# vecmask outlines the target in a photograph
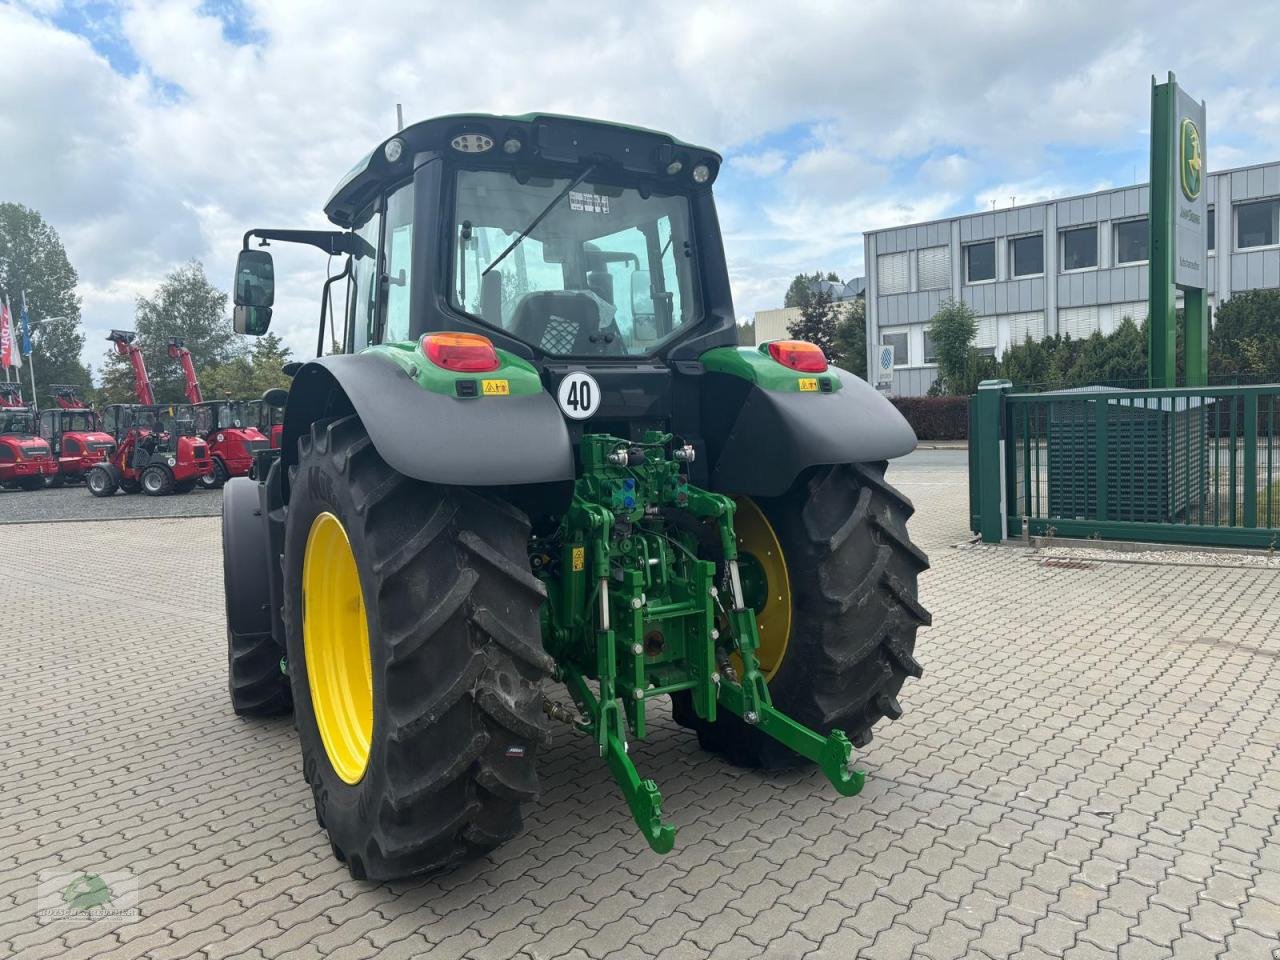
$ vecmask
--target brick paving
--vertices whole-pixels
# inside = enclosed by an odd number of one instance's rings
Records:
[[[1119,958],[1280,957],[1280,571],[1099,563],[1079,569],[1041,566],[1012,549],[953,546],[967,537],[963,454],[946,467],[909,460],[889,473],[918,503],[912,531],[934,560],[921,591],[936,620],[917,646],[927,675],[903,691],[904,719],[881,729],[862,757],[869,781],[861,797],[841,800],[812,772],[769,777],[734,769],[700,752],[693,738],[666,721],[636,751],[641,774],[657,779],[679,834],[673,855],[656,857],[635,833],[616,789],[586,740],[561,730],[543,765],[544,798],[529,811],[526,833],[488,858],[431,881],[374,885],[350,880],[316,825],[289,721],[239,721],[226,704],[218,521],[202,519],[0,527],[0,548],[12,559],[0,584],[0,609],[6,610],[0,693],[0,957],[390,957],[631,960],[635,958]],[[127,872],[137,884],[137,918],[85,922],[37,917],[40,872]]]

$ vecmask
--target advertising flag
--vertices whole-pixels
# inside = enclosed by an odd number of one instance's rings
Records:
[[[32,352],[32,345],[30,333],[29,315],[24,290],[22,293],[22,303],[20,315],[21,333],[21,354],[29,357]]]
[[[7,302],[4,298],[0,298],[0,370],[12,366],[14,352],[12,348],[12,331],[10,317]]]

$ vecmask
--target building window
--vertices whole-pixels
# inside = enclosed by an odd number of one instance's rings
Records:
[[[918,266],[918,287],[919,291],[950,288],[952,282],[951,273],[950,250],[949,246],[937,246],[917,250]]]
[[[971,284],[992,281],[996,278],[995,247],[995,241],[989,241],[965,246],[966,282]]]
[[[1081,340],[1087,338],[1100,329],[1098,308],[1094,306],[1087,307],[1061,308],[1058,315],[1058,334],[1065,336],[1069,336],[1074,340]]]
[[[909,355],[908,346],[909,336],[907,331],[897,332],[881,332],[880,344],[894,347],[894,367],[901,367],[909,365]]]
[[[998,326],[999,322],[997,316],[983,316],[976,319],[976,333],[973,345],[981,352],[989,350],[993,353],[998,341]]]
[[[930,336],[927,328],[923,332],[924,363],[929,364],[937,363],[938,360],[936,348]]]
[[[1114,224],[1115,261],[1117,265],[1122,264],[1146,262],[1149,258],[1149,234],[1148,219],[1139,219]]]
[[[1023,277],[1041,275],[1044,271],[1044,258],[1043,233],[1014,238],[1009,241],[1009,249],[1013,277]]]
[[[1008,315],[1009,333],[1009,342],[1013,345],[1021,345],[1029,338],[1038,341],[1044,338],[1045,318],[1042,312],[1025,313]]]
[[[1207,219],[1206,223],[1207,235],[1207,249],[1210,254],[1214,253],[1216,245],[1216,222],[1215,207],[1209,206],[1207,209]]]
[[[1098,263],[1097,226],[1087,227],[1061,231],[1061,268],[1063,272],[1086,269],[1096,268]]]
[[[1244,249],[1276,245],[1280,240],[1280,198],[1236,205],[1237,249]]]
[[[880,295],[907,293],[909,288],[908,265],[908,256],[906,252],[879,255],[877,259],[877,269],[879,284],[878,291]]]

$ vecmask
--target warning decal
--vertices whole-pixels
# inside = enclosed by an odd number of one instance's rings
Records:
[[[570,209],[576,211],[603,214],[609,213],[609,200],[607,196],[585,192],[571,191],[569,195]]]

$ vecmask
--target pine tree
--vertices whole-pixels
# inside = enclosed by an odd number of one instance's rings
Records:
[[[831,362],[838,363],[840,359],[836,345],[836,333],[840,310],[833,302],[830,292],[819,290],[800,305],[801,315],[797,320],[788,325],[788,332],[791,337],[812,343],[820,347]]]

